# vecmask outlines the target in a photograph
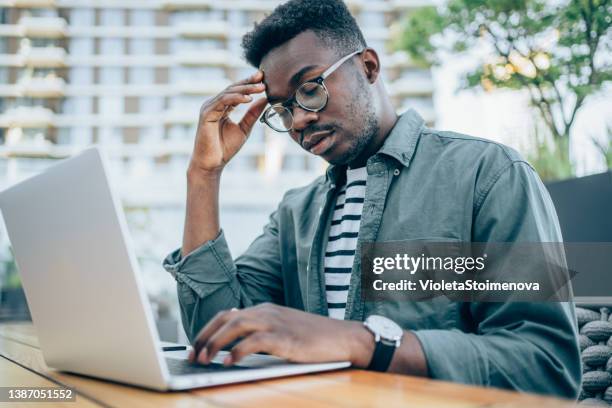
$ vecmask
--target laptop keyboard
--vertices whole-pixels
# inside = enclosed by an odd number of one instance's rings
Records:
[[[222,364],[212,362],[211,364],[205,365],[194,363],[184,359],[166,358],[166,362],[170,373],[173,375],[179,375],[202,374],[206,373],[245,370],[256,368],[257,367],[232,366],[226,367]]]

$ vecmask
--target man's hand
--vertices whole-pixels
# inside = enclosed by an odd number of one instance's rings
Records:
[[[205,242],[215,239],[220,232],[219,217],[219,204],[218,199],[221,174],[224,167],[243,145],[267,103],[266,98],[262,98],[253,103],[239,122],[235,123],[229,119],[229,114],[236,106],[253,101],[250,95],[264,92],[263,73],[259,71],[252,76],[230,86],[218,95],[204,103],[201,108],[193,153],[187,174],[187,199],[185,225],[183,237],[182,254],[186,256]]]
[[[250,95],[264,92],[266,86],[262,83],[263,77],[263,71],[258,71],[251,77],[233,84],[213,98],[205,102],[201,107],[193,154],[190,165],[190,172],[209,174],[219,174],[227,163],[241,148],[251,131],[253,126],[264,109],[267,102],[266,98],[261,98],[252,104],[240,122],[236,123],[229,119],[229,113],[238,105],[251,102],[253,99]]]
[[[248,309],[225,311],[221,312],[205,326],[199,334],[190,357],[191,361],[196,360],[207,365],[223,347],[240,338],[244,338],[232,348],[231,353],[224,361],[225,365],[235,364],[251,353],[264,352],[295,362],[307,363],[341,361],[351,361],[354,366],[366,367],[370,361],[375,345],[373,336],[360,322],[336,320],[273,304],[262,304]]]

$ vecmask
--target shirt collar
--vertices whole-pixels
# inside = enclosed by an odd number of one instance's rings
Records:
[[[383,145],[377,154],[383,154],[394,158],[405,167],[407,167],[413,155],[424,126],[424,120],[413,108],[400,115],[396,123],[386,138]],[[346,165],[331,165],[327,168],[325,181],[337,184],[340,178],[346,171]]]
[[[413,155],[424,126],[424,121],[415,110],[411,109],[401,115],[392,129],[378,153],[387,155],[393,157],[404,166],[407,167]]]

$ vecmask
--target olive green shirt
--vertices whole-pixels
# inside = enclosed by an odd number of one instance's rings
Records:
[[[417,113],[411,110],[402,115],[378,152],[367,160],[367,186],[345,318],[361,321],[371,314],[384,315],[416,335],[422,346],[431,378],[576,398],[581,380],[580,355],[573,303],[477,303],[453,302],[443,297],[421,302],[393,301],[365,302],[361,295],[360,243],[406,240],[454,240],[466,242],[561,242],[562,238],[554,206],[545,188],[532,167],[513,150],[498,143],[450,132],[428,129]],[[267,301],[324,316],[328,315],[325,293],[323,263],[331,216],[338,191],[344,182],[346,167],[331,165],[327,172],[307,186],[288,191],[260,235],[241,256],[233,260],[223,233],[182,258],[178,249],[164,261],[164,266],[176,279],[184,329],[192,341],[200,330],[217,312],[234,307],[247,307]]]

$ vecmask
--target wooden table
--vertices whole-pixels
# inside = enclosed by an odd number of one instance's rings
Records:
[[[164,393],[145,390],[63,373],[49,369],[44,362],[33,326],[25,323],[17,324],[0,324],[0,386],[9,387],[69,387],[75,390],[77,395],[76,402],[54,403],[41,406],[88,407],[108,406],[119,407],[189,407],[193,406],[214,407],[282,407],[300,408],[377,406],[386,407],[428,407],[443,408],[476,407],[505,408],[516,407],[561,408],[575,406],[572,402],[552,398],[456,384],[400,375],[375,373],[352,369],[255,382],[182,392]],[[18,407],[37,406],[41,404],[19,403]]]

